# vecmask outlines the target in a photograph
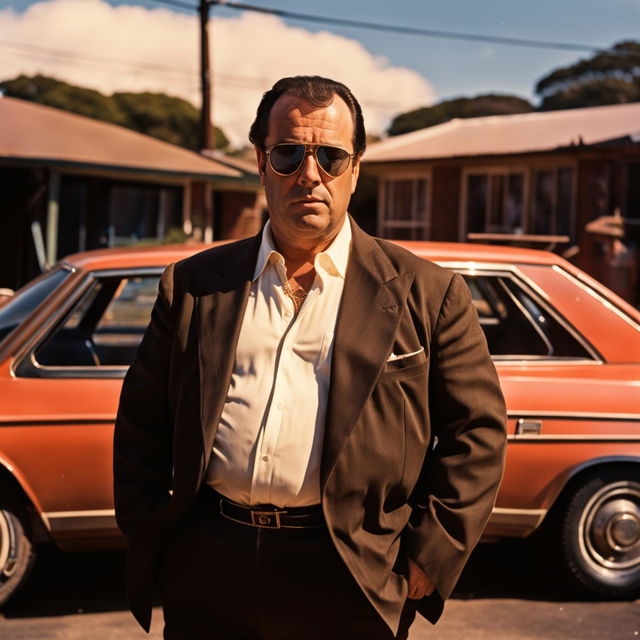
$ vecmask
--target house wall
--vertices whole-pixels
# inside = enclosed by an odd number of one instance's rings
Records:
[[[213,197],[214,223],[214,239],[238,239],[254,235],[261,229],[264,217],[263,212],[264,204],[258,194],[252,192],[232,191],[214,191]]]
[[[430,241],[457,241],[459,232],[459,217],[461,198],[461,166],[434,166],[432,172]]]
[[[640,305],[640,228],[635,221],[640,222],[640,212],[628,210],[636,205],[629,203],[630,193],[640,192],[628,183],[629,163],[640,163],[640,151],[637,146],[609,146],[596,149],[576,148],[557,153],[425,161],[363,164],[364,173],[375,176],[381,185],[387,180],[422,176],[430,180],[430,214],[429,239],[437,241],[465,240],[467,231],[466,180],[468,175],[474,173],[522,173],[525,177],[524,211],[523,218],[525,233],[533,233],[535,212],[532,205],[536,171],[556,170],[563,167],[574,168],[573,204],[570,211],[558,206],[555,215],[563,215],[564,224],[559,227],[569,230],[570,242],[556,245],[555,250],[561,254],[566,252],[572,262],[634,304]],[[617,208],[630,220],[625,227],[626,235],[622,240],[593,234],[586,230],[586,225],[597,218],[614,215]],[[384,206],[378,201],[380,221],[384,213]],[[376,234],[384,235],[380,222]],[[544,248],[544,242],[530,245]],[[379,193],[385,192],[381,186]]]

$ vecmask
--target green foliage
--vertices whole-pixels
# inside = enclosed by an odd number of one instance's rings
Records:
[[[516,96],[496,94],[486,94],[471,98],[463,97],[444,101],[429,107],[425,107],[399,115],[393,121],[387,133],[391,136],[397,135],[443,123],[453,118],[464,118],[532,112],[533,106],[527,100]]]
[[[148,93],[116,93],[109,97],[97,91],[75,86],[56,79],[40,75],[30,77],[22,75],[14,79],[0,82],[0,87],[7,96],[24,99],[123,126],[147,135],[184,147],[195,150],[199,150],[199,111],[191,104],[183,99],[162,94]],[[223,131],[215,126],[214,137],[216,149],[225,149],[229,143]]]
[[[14,97],[65,110],[85,116],[90,117],[125,126],[127,122],[127,116],[112,99],[95,90],[74,86],[56,79],[40,75],[30,77],[21,75],[14,79],[0,82],[0,87],[7,96]]]
[[[603,52],[568,66],[556,69],[538,81],[535,91],[541,98],[540,110],[548,110],[574,108],[634,102],[640,101],[640,42],[626,41],[615,44],[608,52]]]
[[[190,103],[180,98],[168,96],[164,94],[146,93],[116,93],[111,97],[128,116],[130,128],[168,142],[195,150],[199,149],[199,111]],[[229,145],[228,140],[222,131],[215,127],[215,147],[221,149]]]

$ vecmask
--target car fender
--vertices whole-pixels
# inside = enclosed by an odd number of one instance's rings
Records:
[[[0,485],[6,481],[2,476],[6,474],[15,484],[17,488],[23,493],[31,504],[35,512],[42,525],[46,528],[47,532],[50,532],[50,525],[46,516],[43,511],[42,506],[33,490],[19,469],[14,465],[12,461],[3,454],[0,454]]]
[[[548,485],[543,504],[548,511],[562,498],[569,486],[578,481],[580,476],[601,467],[623,464],[632,464],[640,466],[640,456],[618,455],[610,455],[589,459],[574,467],[567,474],[562,474],[553,482]]]

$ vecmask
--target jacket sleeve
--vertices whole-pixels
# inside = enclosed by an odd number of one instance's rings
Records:
[[[163,274],[160,281],[159,292],[152,311],[150,323],[139,346],[136,356],[124,379],[115,426],[114,441],[114,498],[117,523],[129,543],[136,528],[154,511],[168,502],[170,495],[172,467],[172,427],[169,415],[168,398],[169,367],[174,323],[171,310],[173,293],[173,264]]]
[[[430,414],[435,446],[425,460],[417,503],[403,536],[406,552],[424,571],[436,587],[433,595],[420,601],[419,609],[428,619],[435,621],[441,613],[444,600],[451,594],[464,565],[480,536],[492,510],[503,471],[506,446],[506,409],[496,372],[466,284],[460,274],[455,274],[451,281],[443,301],[431,340],[431,358],[429,384]]]

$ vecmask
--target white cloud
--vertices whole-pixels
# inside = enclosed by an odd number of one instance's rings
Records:
[[[480,48],[479,53],[480,57],[484,58],[491,59],[495,58],[495,49],[491,47],[486,47],[481,49]]]
[[[115,91],[157,91],[179,96],[199,105],[198,49],[199,43],[197,18],[162,8],[149,9],[133,5],[112,6],[102,0],[45,0],[20,13],[8,9],[0,11],[0,79],[8,79],[20,74],[42,73],[107,93]],[[315,33],[285,25],[279,18],[246,13],[233,18],[214,18],[210,25],[214,79],[214,119],[236,146],[246,144],[246,135],[260,97],[280,76],[300,74],[319,74],[342,81],[352,89],[362,105],[368,130],[380,134],[395,114],[433,102],[433,92],[428,82],[418,73],[406,68],[392,66],[387,59],[373,56],[358,41],[324,32]],[[69,56],[68,51],[79,52],[79,56]]]

